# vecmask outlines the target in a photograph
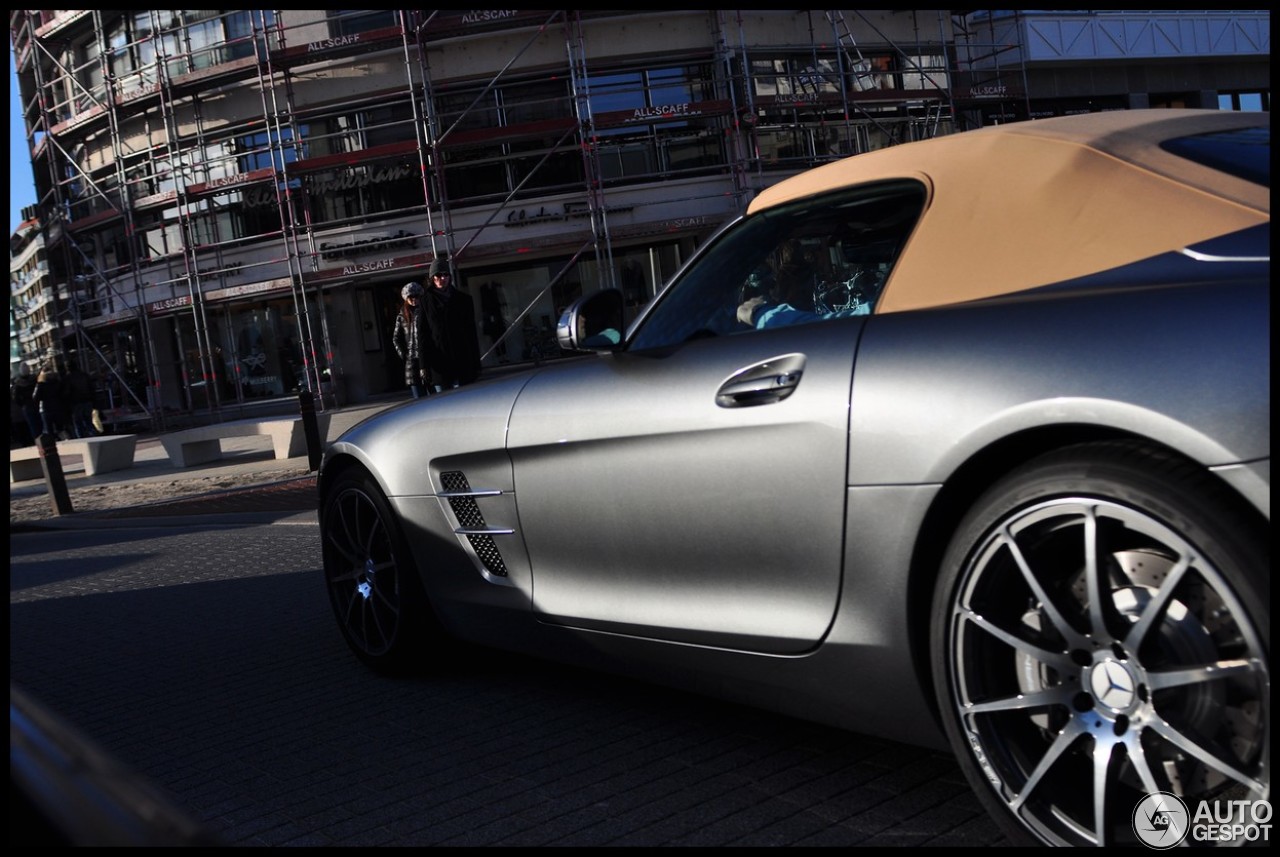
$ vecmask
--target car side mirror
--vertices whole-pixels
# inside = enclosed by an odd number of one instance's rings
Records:
[[[584,296],[570,305],[561,316],[557,324],[556,332],[558,343],[562,349],[577,351],[608,352],[618,350],[622,340],[624,299],[620,289],[607,289]]]

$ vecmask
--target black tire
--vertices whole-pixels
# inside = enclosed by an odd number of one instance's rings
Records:
[[[341,632],[355,655],[374,671],[385,674],[404,674],[420,667],[430,640],[443,636],[428,603],[397,520],[380,488],[365,471],[354,469],[339,475],[321,502],[321,532],[325,582],[331,604]]]
[[[934,685],[948,738],[969,782],[1015,842],[1029,844],[1138,845],[1134,812],[1144,795],[1163,790],[1181,797],[1192,819],[1201,801],[1269,800],[1269,545],[1262,531],[1206,473],[1173,458],[1122,444],[1092,444],[1045,456],[1001,481],[976,502],[948,547],[935,592],[931,632]]]

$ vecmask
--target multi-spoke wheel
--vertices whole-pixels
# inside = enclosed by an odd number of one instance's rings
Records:
[[[945,559],[934,602],[933,653],[935,685],[950,741],[974,788],[1010,833],[1020,841],[1080,845],[1136,844],[1133,812],[1144,795],[1162,791],[1178,795],[1193,815],[1202,801],[1224,813],[1228,801],[1269,799],[1269,571],[1265,541],[1209,480],[1187,465],[1125,447],[1096,444],[1034,463],[987,493],[962,523]]]
[[[370,667],[381,672],[399,672],[411,666],[415,659],[415,649],[423,643],[426,631],[436,629],[398,525],[384,496],[370,477],[361,471],[351,471],[340,476],[321,501],[321,520],[324,572],[329,598],[342,633],[355,654]]]

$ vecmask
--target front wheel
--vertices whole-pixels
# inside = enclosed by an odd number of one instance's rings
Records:
[[[947,735],[965,773],[983,801],[1017,842],[1066,845],[1207,844],[1187,837],[1201,803],[1220,818],[1269,799],[1269,565],[1264,538],[1232,512],[1231,502],[1208,476],[1179,461],[1129,447],[1099,444],[1059,453],[1034,462],[987,492],[966,516],[948,550],[935,593],[931,640],[935,687]],[[1187,812],[1146,813],[1139,808],[1158,792],[1178,797]],[[1177,804],[1158,797],[1158,809],[1174,809]]]
[[[357,657],[374,670],[383,673],[403,673],[421,661],[429,637],[440,635],[396,519],[377,484],[365,472],[354,470],[340,475],[321,501],[321,532],[325,582],[331,605],[344,638]]]

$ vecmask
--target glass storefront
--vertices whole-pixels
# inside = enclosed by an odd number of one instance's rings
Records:
[[[164,406],[198,412],[289,396],[327,380],[329,363],[321,332],[322,321],[314,297],[308,298],[300,325],[300,306],[291,295],[272,299],[205,305],[203,325],[198,325],[195,315],[189,309],[156,321],[163,338],[158,361],[161,388],[169,391]],[[308,366],[315,368],[315,383],[307,384]]]
[[[593,258],[581,258],[574,267],[562,273],[567,257],[511,266],[475,269],[463,272],[464,287],[477,303],[477,320],[484,366],[543,360],[562,356],[555,337],[556,322],[565,308],[583,293],[585,285],[611,281],[600,275],[598,262]],[[687,254],[679,241],[655,245],[615,250],[613,258],[615,274],[611,282],[623,292],[628,323],[677,269]]]
[[[93,330],[89,336],[93,346],[87,354],[86,369],[95,380],[95,405],[109,431],[133,430],[135,421],[146,418],[146,407],[150,407],[153,401],[143,369],[146,364],[145,348],[137,324],[119,324]]]
[[[400,304],[400,288],[409,280],[425,281],[422,271],[329,289],[321,302],[311,293],[304,302],[287,292],[261,298],[206,302],[194,310],[189,305],[150,320],[157,379],[150,395],[139,377],[139,390],[149,407],[161,407],[165,414],[215,412],[293,397],[306,388],[319,393],[326,405],[337,404],[337,396],[359,397],[403,390],[403,367],[391,344],[391,334]],[[612,277],[603,274],[595,257],[583,257],[566,270],[569,256],[460,270],[459,286],[474,305],[483,367],[536,362],[563,357],[555,337],[555,325],[563,310],[586,291],[610,283],[623,291],[629,320],[635,317],[694,248],[690,238],[614,250]],[[138,356],[131,351],[130,363],[138,363]]]

